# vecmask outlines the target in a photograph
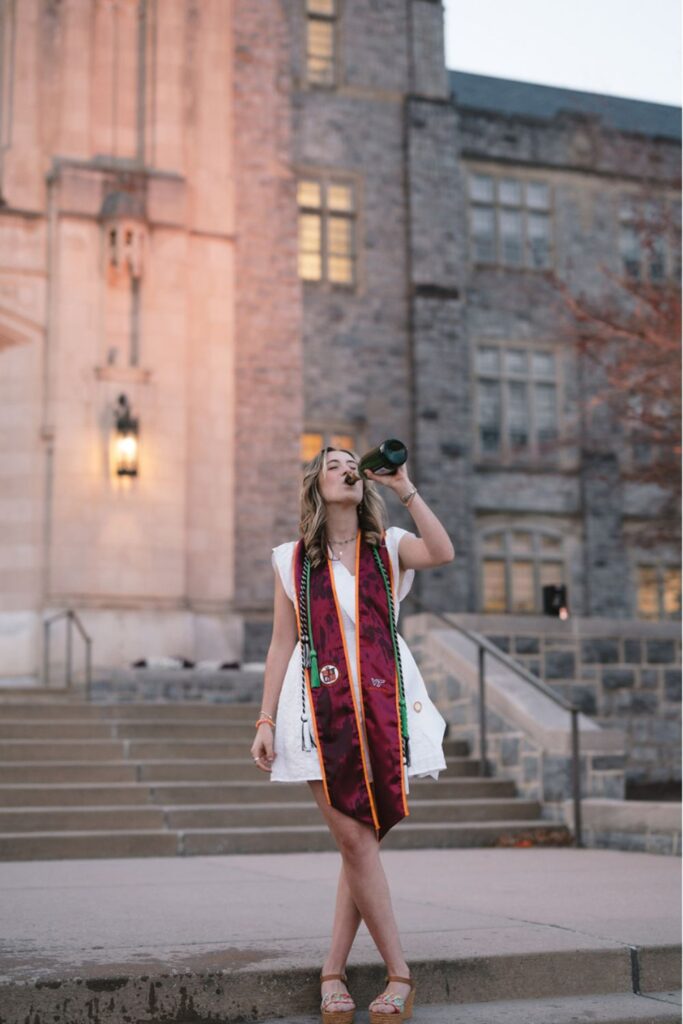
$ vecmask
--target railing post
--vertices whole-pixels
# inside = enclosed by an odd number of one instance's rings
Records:
[[[480,743],[480,755],[479,776],[487,776],[487,757],[486,724],[485,681],[485,649],[480,643],[478,646],[478,668],[479,690],[479,721]]]
[[[67,612],[66,631],[66,645],[65,668],[65,686],[70,688],[71,682],[71,667],[72,645],[72,623],[71,612]]]
[[[91,699],[91,686],[92,664],[92,650],[91,652],[92,643],[91,639],[87,637],[86,642],[86,698],[89,702]]]
[[[579,742],[579,728],[578,717],[579,709],[574,706],[571,710],[572,726],[572,764],[575,844],[578,847],[583,847],[581,812],[581,792]]]
[[[43,686],[47,689],[49,686],[49,643],[50,639],[49,622],[45,621],[43,624]]]

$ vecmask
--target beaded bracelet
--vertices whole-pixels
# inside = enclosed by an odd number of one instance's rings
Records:
[[[275,724],[271,717],[262,717],[257,720],[255,724],[257,729],[261,724],[266,724],[270,725],[274,730]]]

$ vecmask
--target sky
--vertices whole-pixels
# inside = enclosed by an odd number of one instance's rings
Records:
[[[681,105],[681,0],[443,0],[445,11],[446,45],[446,64],[448,68],[513,79],[676,105]]]

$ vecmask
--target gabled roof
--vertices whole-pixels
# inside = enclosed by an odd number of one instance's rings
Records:
[[[494,112],[509,116],[523,116],[551,121],[560,111],[599,116],[607,126],[622,131],[681,140],[681,107],[667,105],[620,97],[449,70],[450,92],[457,106]]]

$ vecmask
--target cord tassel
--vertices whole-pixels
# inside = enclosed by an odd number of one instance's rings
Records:
[[[321,683],[319,675],[317,653],[314,649],[310,649],[310,670],[311,688],[316,688],[320,687]]]

